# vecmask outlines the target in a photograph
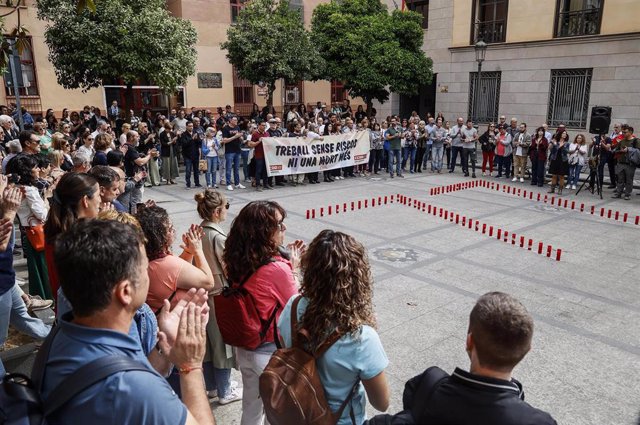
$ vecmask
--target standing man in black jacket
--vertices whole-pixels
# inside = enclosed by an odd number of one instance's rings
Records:
[[[199,164],[202,142],[199,134],[194,131],[194,126],[193,122],[188,122],[186,125],[186,131],[181,134],[180,137],[179,142],[182,148],[182,154],[185,165],[185,175],[186,187],[188,190],[191,186],[191,173],[193,172],[195,187],[202,187],[199,182]]]

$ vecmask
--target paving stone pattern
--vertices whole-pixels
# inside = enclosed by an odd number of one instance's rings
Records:
[[[243,205],[252,200],[269,199],[279,202],[287,211],[287,240],[302,239],[309,243],[321,229],[330,228],[351,234],[367,246],[375,282],[374,298],[380,335],[390,361],[387,371],[392,391],[391,413],[400,410],[405,381],[433,364],[451,372],[456,365],[468,369],[468,359],[464,349],[468,315],[476,299],[483,293],[494,290],[509,292],[519,298],[535,316],[536,328],[532,351],[516,369],[514,375],[523,382],[528,402],[550,412],[560,423],[576,425],[589,424],[631,424],[637,421],[640,396],[640,306],[640,227],[565,208],[557,208],[497,191],[475,188],[429,197],[429,189],[464,181],[460,175],[416,174],[403,179],[350,179],[329,184],[288,187],[260,193],[250,189],[225,192],[232,202],[226,228]],[[469,216],[488,224],[562,248],[562,262],[551,259],[412,209],[395,205],[364,209],[306,220],[306,209],[399,193]],[[187,191],[181,186],[163,186],[146,190],[145,197],[152,198],[169,211],[179,234],[193,222],[199,222],[193,200],[194,190]],[[633,218],[640,213],[640,198],[634,194],[631,201],[612,200],[607,190],[604,200],[585,191],[576,198],[570,190],[562,197],[626,213]],[[222,406],[212,403],[216,417],[223,424],[240,424],[241,403]],[[547,189],[501,180],[500,182],[536,192]],[[234,371],[234,379],[240,380],[240,374]],[[377,413],[369,407],[369,416]]]

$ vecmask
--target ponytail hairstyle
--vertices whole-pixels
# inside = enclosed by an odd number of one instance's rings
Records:
[[[54,192],[50,204],[50,208],[47,220],[44,227],[45,239],[49,244],[53,244],[58,235],[68,230],[77,219],[78,209],[79,204],[84,196],[91,198],[94,196],[99,196],[99,191],[94,188],[98,181],[95,178],[87,174],[81,173],[70,172],[63,175],[60,179]]]

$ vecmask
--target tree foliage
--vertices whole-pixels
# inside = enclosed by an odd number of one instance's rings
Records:
[[[390,15],[380,0],[332,0],[331,2],[317,6],[313,13],[312,24],[312,38],[318,47],[321,55],[327,64],[323,75],[325,79],[343,81],[346,88],[352,96],[362,96],[370,110],[372,100],[387,101],[390,91],[402,94],[413,95],[418,93],[420,86],[430,83],[432,76],[432,62],[421,49],[423,41],[422,16],[416,12],[394,10]]]
[[[311,42],[309,33],[304,27],[300,11],[290,9],[288,0],[252,0],[240,11],[236,23],[227,30],[227,41],[220,46],[227,51],[227,58],[236,69],[240,77],[249,81],[253,84],[266,83],[268,90],[268,106],[272,105],[276,80],[283,79],[293,82],[301,80],[316,80],[322,71],[324,64],[316,48]]]
[[[186,83],[187,77],[195,73],[197,32],[191,23],[170,15],[163,0],[81,0],[37,0],[38,18],[46,21],[45,41],[49,49],[49,59],[54,67],[59,84],[68,89],[88,89],[102,85],[105,80],[120,79],[130,86],[140,79],[159,86],[167,91],[174,91],[177,87]]]

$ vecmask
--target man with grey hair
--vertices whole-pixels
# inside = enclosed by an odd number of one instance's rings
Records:
[[[104,134],[107,133],[108,128],[108,124],[106,121],[102,120],[98,120],[97,124],[96,129],[91,135],[94,139],[100,134]]]
[[[7,147],[7,143],[13,140],[18,139],[18,133],[14,126],[14,121],[10,116],[6,115],[0,115],[0,126],[4,131],[4,138],[0,140],[0,144],[6,152]]]
[[[88,155],[82,152],[77,152],[73,158],[72,157],[73,167],[72,172],[80,173],[84,173],[88,172],[91,167],[91,161]]]
[[[6,167],[9,161],[18,154],[22,152],[22,147],[19,140],[15,139],[10,141],[7,145],[7,149],[9,153],[2,161],[2,173],[6,175]]]

